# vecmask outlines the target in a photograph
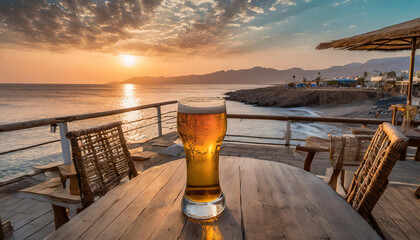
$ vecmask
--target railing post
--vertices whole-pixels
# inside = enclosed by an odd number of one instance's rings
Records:
[[[65,135],[68,131],[68,129],[67,122],[60,122],[62,123],[58,123],[59,127],[61,144],[63,160],[64,164],[71,164],[71,156],[70,143],[68,139],[67,139]]]
[[[286,146],[290,146],[291,134],[291,120],[288,120],[286,123],[285,142],[286,140],[285,145]]]
[[[162,132],[161,117],[161,107],[160,105],[156,107],[157,111],[157,119],[158,131],[158,135],[159,137],[162,136]]]

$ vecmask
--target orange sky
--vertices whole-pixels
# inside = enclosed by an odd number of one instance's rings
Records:
[[[169,76],[210,73],[214,71],[251,68],[257,66],[284,69],[299,67],[306,69],[322,69],[335,65],[342,65],[354,62],[363,62],[375,58],[409,56],[409,52],[391,53],[337,51],[331,50],[318,51],[314,49],[318,43],[360,34],[419,17],[418,11],[420,4],[419,0],[388,1],[385,5],[382,0],[263,0],[244,1],[182,0],[141,0],[97,1],[93,0],[75,1],[20,1],[13,0],[0,3],[0,83],[105,83],[113,81],[122,81],[134,76]],[[137,55],[137,62],[131,66],[125,66],[119,54]]]
[[[200,57],[200,56],[181,58],[144,57],[138,56],[133,66],[125,66],[121,56],[103,53],[86,52],[80,50],[69,52],[52,52],[44,50],[26,50],[0,49],[0,82],[9,83],[105,83],[113,81],[121,81],[134,76],[169,76],[195,74],[202,74],[222,70],[250,68],[256,66],[270,67],[278,69],[284,69],[294,67],[301,67],[305,69],[320,69],[335,65],[341,65],[355,61],[363,62],[371,58],[384,57],[409,56],[409,52],[393,53],[366,53],[328,50],[324,51],[317,51],[305,46],[287,49],[277,48],[245,54],[220,57]],[[311,53],[308,58],[308,51]]]

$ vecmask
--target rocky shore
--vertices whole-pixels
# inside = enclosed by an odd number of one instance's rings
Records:
[[[226,99],[241,102],[258,106],[275,107],[282,107],[286,108],[308,106],[306,107],[325,106],[334,106],[361,102],[365,102],[369,100],[375,101],[390,95],[386,92],[361,89],[348,89],[344,88],[336,89],[288,89],[283,86],[274,86],[269,87],[245,90],[240,90],[226,93]]]

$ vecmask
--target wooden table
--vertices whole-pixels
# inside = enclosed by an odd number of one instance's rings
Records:
[[[388,109],[393,111],[392,118],[392,122],[391,120],[392,125],[398,125],[399,122],[398,119],[399,116],[397,116],[400,111],[401,114],[406,112],[407,106],[408,105],[399,104],[395,105],[391,105]],[[419,108],[420,107],[416,106],[411,105],[410,107],[409,105],[410,113],[412,121],[414,121],[415,118],[418,112]]]
[[[408,139],[408,146],[417,147],[416,153],[414,159],[416,161],[420,161],[420,129],[415,129],[411,128],[404,134]]]
[[[352,134],[357,135],[372,135],[372,136],[376,133],[377,129],[374,129],[362,127],[350,127],[349,129],[351,130]]]
[[[80,195],[70,195],[68,189],[63,188],[62,183],[60,178],[54,178],[46,182],[42,183],[23,189],[18,192],[25,197],[52,204],[53,212],[54,210],[55,224],[56,228],[58,228],[69,220],[69,217],[72,218],[77,214],[77,210],[83,207],[81,200]],[[68,208],[68,216],[67,214],[67,210]]]
[[[60,178],[64,188],[66,188],[66,182],[68,178],[69,180],[68,188],[69,190],[69,194],[71,195],[75,195],[79,196],[80,195],[77,178],[77,174],[75,168],[73,164],[64,164],[60,166],[58,166],[59,174]]]
[[[281,238],[296,239],[380,239],[378,235],[360,215],[343,199],[319,178],[303,170],[280,163],[247,158],[221,157],[221,185],[227,200],[227,207],[224,212],[215,222],[192,222],[183,215],[180,207],[186,179],[185,160],[178,160],[149,169],[127,183],[104,196],[49,236],[48,239],[178,239],[277,239]]]

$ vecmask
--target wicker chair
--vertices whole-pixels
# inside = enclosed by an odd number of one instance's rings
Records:
[[[86,207],[93,203],[95,199],[104,195],[109,191],[118,185],[123,178],[128,176],[130,179],[138,175],[128,149],[126,145],[120,122],[115,122],[109,124],[89,129],[69,132],[65,136],[70,139],[72,150],[73,160],[77,174],[80,193],[83,205]]]
[[[310,136],[305,141],[305,146],[297,146],[295,149],[296,152],[308,153],[304,164],[304,170],[310,172],[311,165],[314,157],[317,152],[330,152],[329,160],[333,171],[328,183],[331,187],[337,190],[338,178],[341,172],[342,182],[344,181],[344,171],[349,168],[353,168],[359,166],[368,147],[373,136],[365,135],[353,135],[349,134],[340,136],[334,136],[330,134],[328,139]]]
[[[330,156],[329,158],[333,171],[328,184],[337,190],[338,178],[341,172],[342,184],[344,181],[344,171],[359,166],[363,159],[364,155],[368,148],[370,144],[371,140],[373,136],[365,135],[354,135],[350,134],[339,136],[334,136],[329,133],[330,146],[329,150],[330,152]],[[343,184],[344,191],[345,189]]]
[[[395,127],[388,123],[382,123],[379,127],[376,133],[373,137],[368,149],[358,169],[355,174],[351,184],[349,188],[346,200],[363,217],[374,222],[374,220],[371,215],[372,210],[386,188],[388,183],[388,177],[395,164],[400,158],[401,154],[405,152],[408,142],[407,138]]]

